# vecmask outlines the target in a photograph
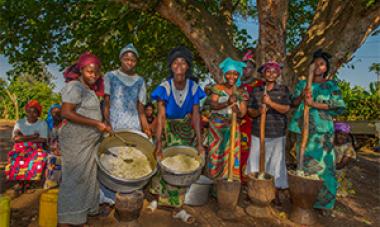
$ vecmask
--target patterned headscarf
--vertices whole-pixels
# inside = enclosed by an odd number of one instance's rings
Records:
[[[58,108],[61,109],[61,105],[59,104],[54,104],[49,108],[47,117],[46,122],[48,126],[49,130],[52,130],[54,126],[54,120],[52,115],[51,112],[54,108]]]
[[[76,63],[66,68],[63,74],[65,79],[65,83],[73,80],[77,80],[80,76],[80,69],[81,69],[87,65],[91,64],[95,64],[96,65],[100,68],[101,66],[101,62],[99,58],[95,55],[89,52],[84,52],[78,59]],[[95,83],[95,84],[90,87],[93,91],[95,91],[96,95],[100,97],[104,96],[104,82],[102,77],[100,77]]]
[[[267,62],[258,68],[258,72],[260,73],[264,73],[267,69],[271,69],[272,68],[276,70],[278,74],[281,74],[281,70],[282,66],[278,63],[274,61],[271,61]]]
[[[33,99],[34,100],[31,100],[26,104],[24,108],[25,108],[25,112],[26,111],[31,108],[35,108],[38,111],[39,115],[37,116],[40,116],[42,112],[42,107],[39,103],[38,101]]]
[[[334,126],[335,132],[342,132],[348,134],[351,132],[351,128],[349,124],[347,123],[341,122],[337,122],[333,124],[335,125]]]
[[[233,59],[229,57],[225,59],[219,64],[219,67],[222,71],[224,75],[229,71],[233,70],[234,71],[238,72],[239,76],[237,81],[236,84],[239,87],[241,85],[241,81],[240,80],[242,76],[244,67],[246,67],[246,63],[239,61],[233,60]]]
[[[246,65],[247,68],[249,64],[248,65],[249,61],[252,65],[254,70],[256,67],[256,63],[255,59],[254,50],[250,49],[248,49],[245,53],[242,59],[243,62],[247,63],[247,67]],[[252,74],[250,75],[244,75],[244,73],[241,79],[242,84],[251,84],[255,79],[255,78]]]

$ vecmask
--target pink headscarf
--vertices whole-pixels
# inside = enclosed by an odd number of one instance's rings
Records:
[[[70,66],[65,69],[63,74],[64,76],[65,82],[68,82],[73,80],[77,80],[80,76],[80,71],[77,67],[77,64],[74,64]]]
[[[260,73],[264,73],[267,69],[271,69],[272,68],[276,70],[279,75],[281,72],[281,65],[278,63],[274,61],[270,61],[268,62],[267,62],[259,68],[259,71]]]
[[[255,63],[254,57],[254,53],[253,50],[248,50],[244,55],[242,59],[242,61],[246,62],[249,61],[253,63]]]
[[[99,67],[101,66],[101,62],[99,58],[95,55],[87,51],[80,56],[77,62],[77,66],[80,70],[81,69],[87,65],[92,64],[94,64],[98,66]]]
[[[99,58],[95,55],[87,51],[86,51],[79,57],[76,63],[66,68],[63,74],[65,79],[65,83],[73,80],[77,80],[80,76],[80,69],[90,64],[94,64],[98,66],[100,69],[101,65],[101,62]],[[104,82],[102,77],[100,77],[95,83],[95,84],[91,86],[91,89],[94,90],[97,96],[104,96]]]

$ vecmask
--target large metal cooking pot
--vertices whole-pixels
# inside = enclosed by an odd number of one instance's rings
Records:
[[[168,183],[172,185],[179,186],[188,186],[197,181],[202,171],[203,167],[205,163],[203,159],[199,157],[198,152],[195,148],[188,146],[172,146],[164,149],[163,152],[163,160],[167,157],[173,156],[179,154],[183,154],[195,157],[200,163],[200,166],[196,170],[187,172],[176,172],[164,166],[161,162],[161,160],[158,160],[162,177]]]
[[[100,161],[100,156],[108,149],[114,147],[125,147],[124,143],[114,136],[109,136],[104,138],[100,145],[96,156],[96,160],[98,167],[98,180],[104,185],[108,188],[114,191],[124,193],[129,193],[142,188],[147,184],[152,176],[156,173],[157,169],[157,163],[154,156],[154,146],[149,140],[146,135],[138,131],[130,130],[116,130],[115,133],[122,138],[132,146],[144,153],[147,157],[151,165],[153,171],[148,175],[138,179],[125,179],[118,177],[114,176],[107,170],[103,166]]]

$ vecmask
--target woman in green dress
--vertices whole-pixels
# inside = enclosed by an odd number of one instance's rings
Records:
[[[304,156],[304,168],[305,174],[316,174],[324,181],[323,186],[319,193],[314,207],[320,209],[324,214],[328,214],[334,206],[336,200],[337,184],[337,180],[335,176],[335,157],[333,141],[334,139],[334,132],[333,117],[342,113],[345,108],[345,104],[342,98],[341,92],[335,80],[326,80],[329,70],[329,59],[331,56],[320,49],[314,53],[312,62],[308,72],[313,74],[313,81],[311,90],[305,89],[306,85],[306,80],[299,81],[292,97],[292,104],[296,109],[289,125],[289,130],[297,134],[297,153],[299,151],[301,140],[301,134],[303,122],[303,110],[305,104],[310,106],[309,129],[309,136]]]

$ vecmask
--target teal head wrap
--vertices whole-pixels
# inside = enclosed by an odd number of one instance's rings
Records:
[[[239,87],[241,83],[240,80],[243,74],[243,70],[246,66],[246,63],[239,61],[233,60],[233,59],[229,57],[225,59],[219,64],[219,67],[222,71],[224,75],[229,71],[234,71],[238,72],[239,76],[237,81],[236,84]]]

